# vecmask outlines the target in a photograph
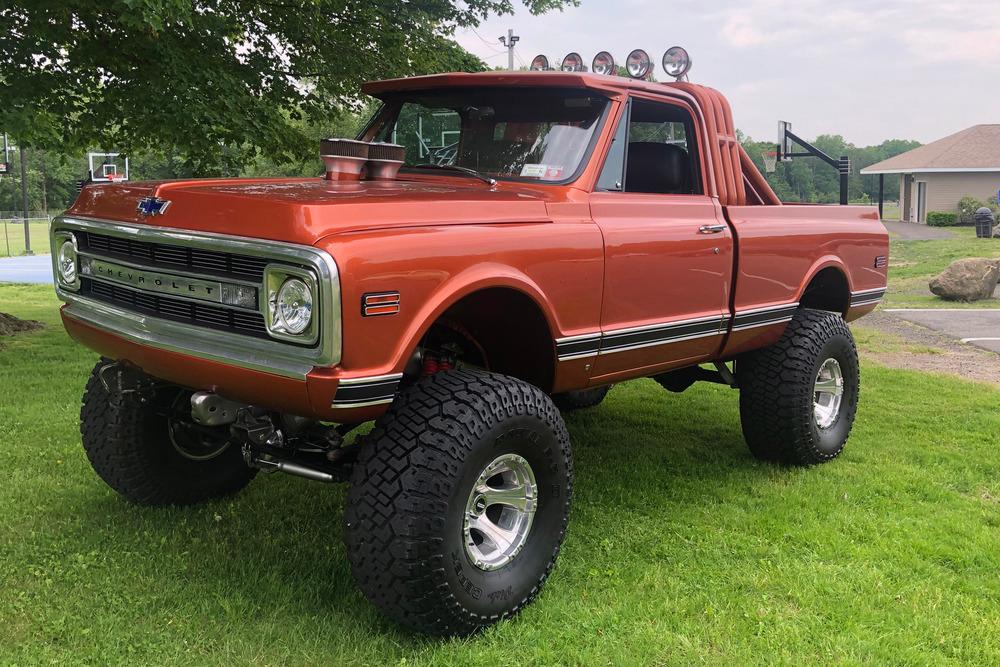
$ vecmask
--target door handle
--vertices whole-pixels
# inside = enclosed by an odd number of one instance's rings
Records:
[[[698,232],[704,234],[714,234],[722,232],[728,227],[724,224],[717,224],[715,225],[704,225],[700,226]]]

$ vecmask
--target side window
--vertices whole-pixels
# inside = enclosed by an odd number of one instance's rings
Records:
[[[637,99],[632,99],[630,106],[625,171],[624,192],[667,194],[699,194],[703,192],[698,176],[698,155],[692,119],[686,110],[678,106]]]

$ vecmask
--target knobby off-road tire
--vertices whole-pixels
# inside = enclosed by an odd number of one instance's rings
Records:
[[[763,460],[802,465],[818,464],[831,460],[840,454],[850,433],[855,418],[860,386],[860,375],[857,350],[850,330],[840,314],[800,308],[777,344],[739,358],[736,365],[740,394],[740,413],[744,437],[752,453]],[[839,410],[817,414],[816,401],[829,403],[830,395],[816,394],[818,380],[830,381],[831,374],[842,379]]]
[[[560,414],[546,393],[520,380],[492,373],[464,370],[435,373],[402,392],[365,441],[353,470],[345,514],[347,554],[359,586],[370,601],[390,618],[414,630],[435,634],[467,634],[515,613],[535,599],[554,564],[567,526],[572,488],[572,462],[569,438]],[[518,459],[529,467],[535,482],[535,512],[522,548],[507,562],[489,570],[476,565],[466,543],[465,524],[474,495],[491,463],[506,458]],[[496,508],[507,511],[501,504],[484,509],[484,515]]]
[[[559,409],[564,412],[593,407],[601,403],[611,389],[611,385],[604,386],[555,394],[552,395],[552,400]]]
[[[131,502],[148,506],[187,505],[236,493],[248,484],[256,472],[245,465],[239,448],[231,445],[218,452],[218,443],[207,447],[204,454],[206,460],[196,460],[198,451],[186,450],[189,456],[183,456],[168,428],[168,413],[187,398],[188,393],[176,387],[158,388],[155,394],[143,400],[136,394],[107,390],[99,377],[99,370],[109,362],[105,360],[96,365],[88,381],[82,402],[80,427],[84,450],[95,471],[108,485]]]

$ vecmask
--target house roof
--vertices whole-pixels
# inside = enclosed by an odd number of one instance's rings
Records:
[[[984,124],[974,126],[862,169],[861,174],[878,174],[944,172],[1000,172],[1000,124]]]

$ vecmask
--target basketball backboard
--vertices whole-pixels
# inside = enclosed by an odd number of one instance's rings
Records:
[[[122,156],[118,153],[105,153],[89,152],[88,157],[89,174],[91,182],[117,182],[129,180],[129,162],[127,157]]]

